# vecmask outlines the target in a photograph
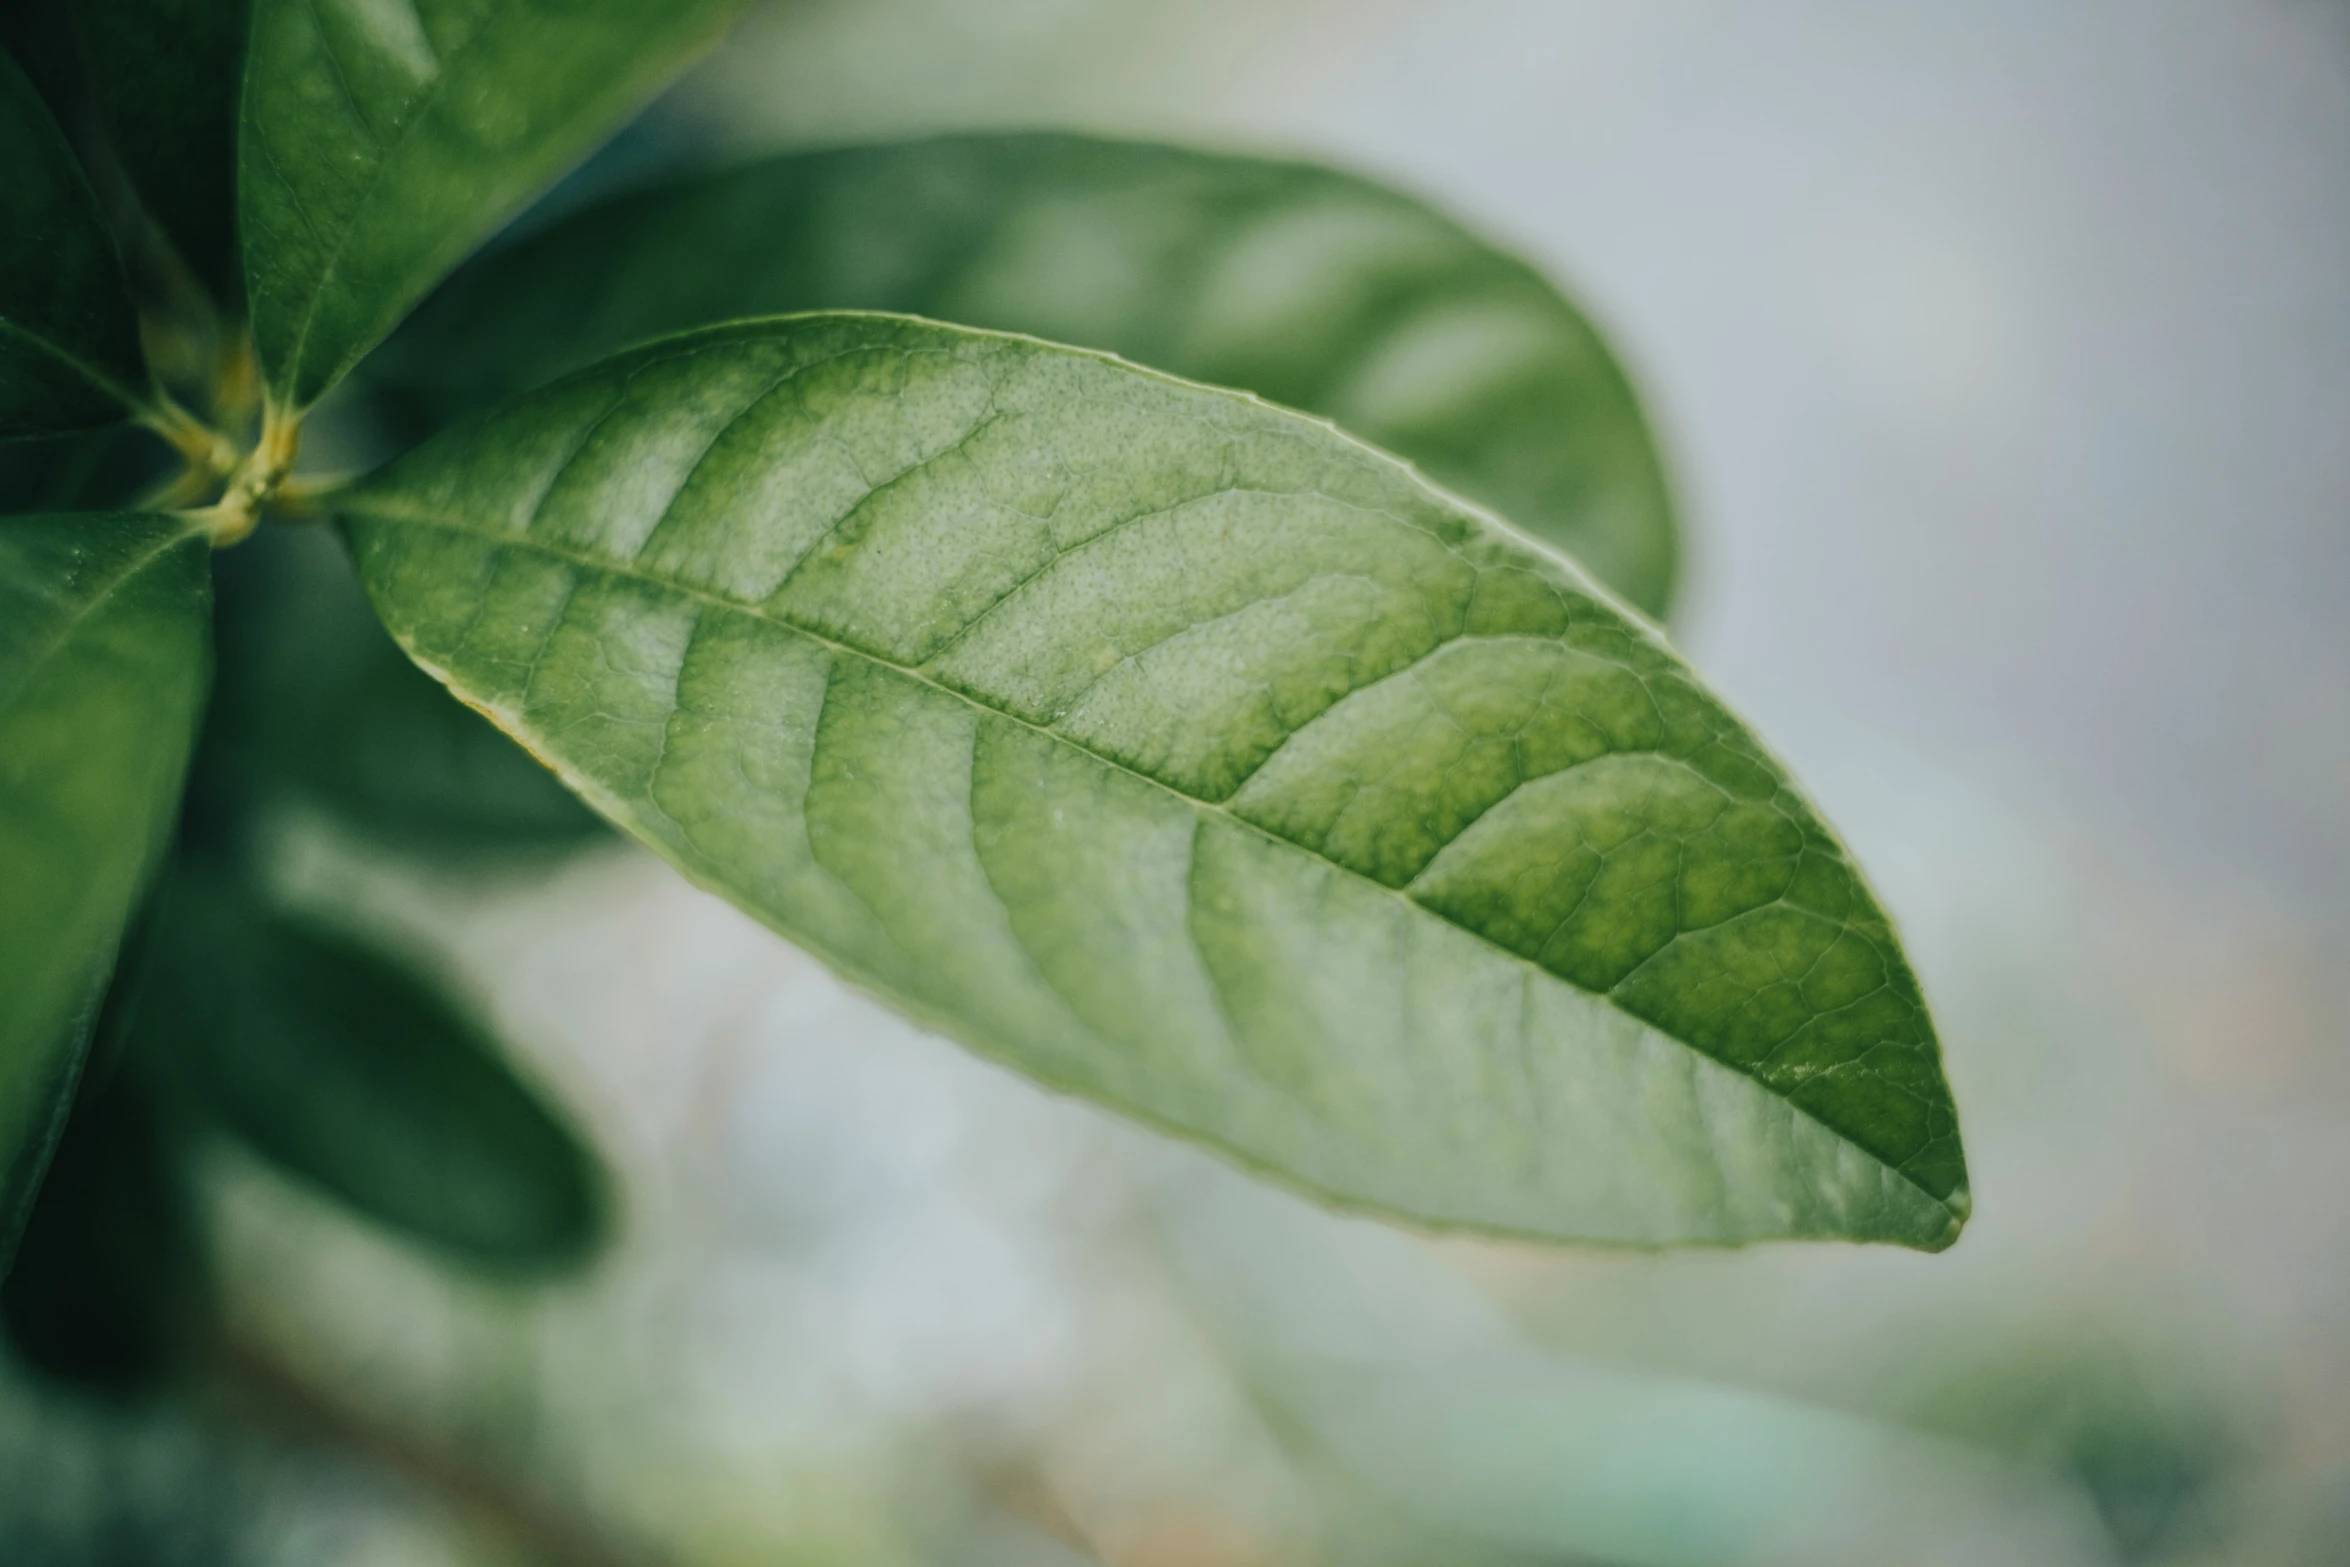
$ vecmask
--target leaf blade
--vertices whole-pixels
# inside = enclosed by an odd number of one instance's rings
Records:
[[[25,1230],[18,1265],[0,1285],[0,1324],[18,1358],[56,1381],[117,1396],[154,1393],[197,1358],[212,1316],[210,1281],[183,1150],[144,1082],[127,1074],[81,1097]]]
[[[147,379],[127,279],[90,189],[50,111],[11,57],[0,51],[0,164],[10,175],[0,186],[0,440],[69,433],[116,422],[139,404]]]
[[[236,136],[250,0],[79,0],[73,17],[92,98],[107,127],[108,141],[135,188],[191,269],[232,312],[242,299],[236,239]]]
[[[967,135],[788,155],[599,203],[467,266],[388,345],[369,373],[437,426],[641,340],[731,319],[814,310],[872,308],[1079,344],[1327,417],[1562,548],[1654,617],[1668,609],[1677,566],[1673,499],[1639,397],[1598,330],[1539,273],[1410,197],[1317,165],[1058,134]]]
[[[270,905],[257,890],[218,870],[183,865],[172,881],[157,940],[152,999],[134,1023],[133,1049],[176,1081],[221,1124],[281,1168],[372,1220],[478,1265],[527,1274],[561,1270],[584,1260],[603,1235],[604,1181],[594,1156],[506,1062],[493,1040],[431,978],[366,941]]]
[[[0,1172],[0,1243],[13,1243],[66,1104],[120,937],[171,828],[208,681],[209,544],[181,519],[131,513],[13,518],[0,524]]]
[[[1928,1019],[1887,924],[1835,843],[1765,755],[1657,640],[1568,566],[1323,424],[1076,350],[894,317],[834,314],[709,329],[618,357],[409,455],[344,499],[368,591],[409,654],[508,728],[624,829],[896,1004],[991,1056],[1336,1199],[1443,1225],[1637,1244],[1837,1233],[1936,1247],[1953,1239],[1966,1204],[1955,1122]],[[1652,990],[1637,1011],[1611,990],[1689,936],[1696,982]],[[1379,705],[1439,677],[1463,750]],[[1659,754],[1702,777],[1720,802],[1710,815],[1622,767]],[[1468,823],[1408,867],[1379,859],[1391,836],[1434,810]],[[1512,924],[1590,896],[1610,917],[1546,946]],[[1702,908],[1712,927],[1652,930],[1658,898]],[[1527,817],[1491,849],[1468,836],[1498,808]],[[1392,779],[1346,770],[1348,748],[1394,761]],[[1492,664],[1532,648],[1548,660],[1531,674]],[[1690,848],[1659,870],[1652,844]]]
[[[0,515],[118,509],[163,476],[172,453],[150,430],[127,423],[53,439],[0,443]]]
[[[611,0],[556,6],[536,0],[426,0],[382,6],[255,0],[239,139],[239,216],[255,342],[272,396],[289,411],[305,408],[332,386],[467,251],[650,95],[729,22],[743,0],[685,0],[661,7]]]

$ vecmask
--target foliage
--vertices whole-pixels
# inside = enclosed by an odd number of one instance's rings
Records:
[[[1662,466],[1630,382],[1595,329],[1540,275],[1416,200],[1335,169],[1063,134],[968,135],[788,155],[628,193],[569,215],[464,267],[368,364],[366,378],[416,434],[440,427],[634,342],[724,320],[815,310],[888,310],[1096,348],[1197,381],[1241,389],[1329,419],[1559,547],[1654,618],[1669,608],[1677,549]]]
[[[1643,1245],[1809,1236],[1948,1246],[1968,1212],[1956,1118],[1925,1004],[1883,911],[1791,779],[1644,617],[1667,608],[1678,555],[1667,485],[1631,383],[1589,321],[1534,271],[1403,193],[1303,165],[1065,137],[978,137],[794,155],[620,195],[460,262],[720,34],[733,2],[108,0],[39,35],[69,51],[0,67],[0,438],[0,571],[0,1239],[12,1244],[56,1152],[5,1310],[20,1349],[67,1376],[167,1375],[204,1313],[200,1236],[117,1256],[110,1235],[190,1236],[189,1150],[227,1134],[380,1222],[488,1268],[544,1272],[585,1258],[607,1226],[596,1160],[432,974],[285,907],[270,871],[273,822],[312,809],[419,857],[565,847],[608,821],[916,1018],[994,1058],[1329,1199],[1419,1224]],[[354,480],[297,472],[305,416],[350,376],[345,402],[421,445]]]

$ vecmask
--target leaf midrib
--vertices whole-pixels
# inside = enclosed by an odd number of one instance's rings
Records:
[[[1698,1048],[1651,1020],[1626,1011],[1610,993],[1581,984],[1418,901],[1405,890],[1389,886],[1315,848],[1272,831],[1235,813],[1227,803],[1203,799],[1064,733],[944,683],[919,668],[815,630],[758,605],[731,598],[700,585],[584,550],[529,536],[500,532],[439,513],[360,501],[343,505],[344,512],[378,521],[431,527],[481,540],[494,546],[535,552],[583,569],[667,592],[709,607],[739,614],[897,674],[986,715],[1008,721],[1164,793],[1197,810],[1212,812],[1235,828],[1266,842],[1307,856],[1467,936],[1529,972],[1565,984],[1621,1012],[1684,1049],[1753,1082],[1774,1099],[1952,1213],[1950,1198],[1936,1195],[1910,1175],[1751,1074]],[[485,707],[481,709],[505,729],[510,718]]]
[[[410,102],[410,111],[387,142],[378,141],[349,85],[339,58],[329,44],[315,0],[306,0],[305,7],[318,31],[320,52],[326,55],[356,123],[378,153],[366,185],[349,210],[306,297],[287,368],[284,392],[291,395],[301,382],[308,342],[326,289],[340,267],[351,240],[392,163],[462,60],[478,43],[497,30],[496,20],[467,38],[444,59],[436,56],[437,73]],[[364,346],[325,380],[329,387],[367,351]],[[308,218],[307,208],[280,169],[279,177]],[[277,155],[264,149],[264,155],[276,166]]]

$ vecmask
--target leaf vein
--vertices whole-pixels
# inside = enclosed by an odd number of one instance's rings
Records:
[[[439,529],[479,539],[490,545],[540,550],[567,562],[576,569],[633,581],[704,603],[815,641],[839,655],[853,656],[996,717],[1021,726],[1187,803],[1199,812],[1214,812],[1242,831],[1316,860],[1433,918],[1508,959],[1620,1007],[1613,988],[1596,990],[1510,949],[1488,935],[1420,902],[1403,890],[1389,887],[1318,849],[1249,821],[1225,804],[1196,796],[1051,727],[938,681],[921,669],[800,623],[770,604],[754,605],[732,599],[701,585],[539,538],[515,538],[457,518],[408,507],[386,506],[380,502],[351,508],[359,515]],[[1840,1131],[1788,1102],[1790,1110],[1816,1122],[1833,1137],[1883,1167],[1887,1162]],[[1642,1019],[1689,1051],[1751,1078],[1737,1063],[1711,1056],[1693,1043]]]

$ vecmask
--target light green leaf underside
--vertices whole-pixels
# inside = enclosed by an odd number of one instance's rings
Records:
[[[148,383],[133,308],[122,266],[86,180],[49,110],[11,57],[0,50],[0,440],[65,433],[116,422],[134,405]]]
[[[1555,544],[1652,616],[1667,610],[1677,562],[1673,510],[1655,445],[1630,382],[1593,326],[1538,273],[1410,197],[1313,165],[1058,134],[960,136],[790,155],[601,203],[466,267],[371,362],[369,374],[434,423],[469,414],[630,344],[683,329],[758,315],[825,309],[878,309],[1006,330],[1089,347],[1325,416]]]
[[[1081,351],[901,318],[843,314],[735,324],[624,354],[414,451],[345,498],[363,581],[402,646],[663,855],[900,1005],[989,1055],[1336,1199],[1434,1223],[1554,1237],[1657,1243],[1818,1234],[1946,1245],[1965,1211],[1963,1162],[1930,1023],[1888,925],[1841,852],[1767,756],[1655,638],[1554,557],[1323,424]]]
[[[269,388],[280,403],[298,409],[316,400],[471,248],[610,131],[720,32],[742,0],[255,0],[239,139],[239,218],[254,336]]]
[[[0,521],[0,1256],[13,1240],[68,1101],[83,1047],[126,923],[171,827],[208,680],[209,545],[180,519],[134,514],[24,516]]]

